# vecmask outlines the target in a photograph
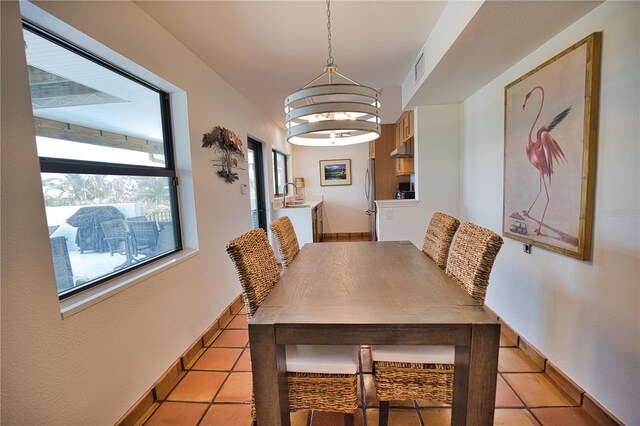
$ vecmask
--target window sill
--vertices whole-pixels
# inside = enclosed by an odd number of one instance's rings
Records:
[[[65,319],[117,294],[122,291],[150,278],[191,258],[196,256],[200,251],[187,249],[147,266],[131,272],[108,282],[60,301],[61,317]]]

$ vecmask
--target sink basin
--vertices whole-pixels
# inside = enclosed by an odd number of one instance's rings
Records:
[[[307,208],[311,206],[304,204],[288,204],[283,208]]]

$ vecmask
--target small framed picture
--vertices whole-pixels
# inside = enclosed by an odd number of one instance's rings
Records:
[[[351,185],[351,159],[342,159],[340,160],[320,160],[320,178],[321,186]]]

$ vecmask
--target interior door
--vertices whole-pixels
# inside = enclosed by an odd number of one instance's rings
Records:
[[[252,228],[255,229],[259,227],[267,230],[266,216],[265,195],[264,174],[262,144],[252,138],[248,138],[248,163],[249,185],[251,205],[251,212]]]

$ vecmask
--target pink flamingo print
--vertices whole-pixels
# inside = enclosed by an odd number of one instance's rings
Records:
[[[544,187],[547,200],[543,212],[541,219],[538,221],[539,227],[533,231],[536,235],[540,235],[546,213],[550,200],[547,183],[544,177],[547,176],[548,180],[548,185],[551,186],[551,177],[554,171],[554,162],[567,161],[565,156],[560,146],[550,133],[569,114],[571,107],[567,108],[556,116],[548,125],[546,124],[539,128],[536,134],[536,142],[532,141],[532,133],[542,111],[544,104],[544,89],[540,86],[535,86],[526,96],[523,105],[524,110],[528,101],[535,90],[539,89],[541,93],[542,97],[538,113],[532,125],[528,135],[528,142],[526,148],[526,154],[528,159],[531,163],[539,172],[539,191],[528,210],[523,211],[524,217],[530,217],[529,213],[537,201]]]

